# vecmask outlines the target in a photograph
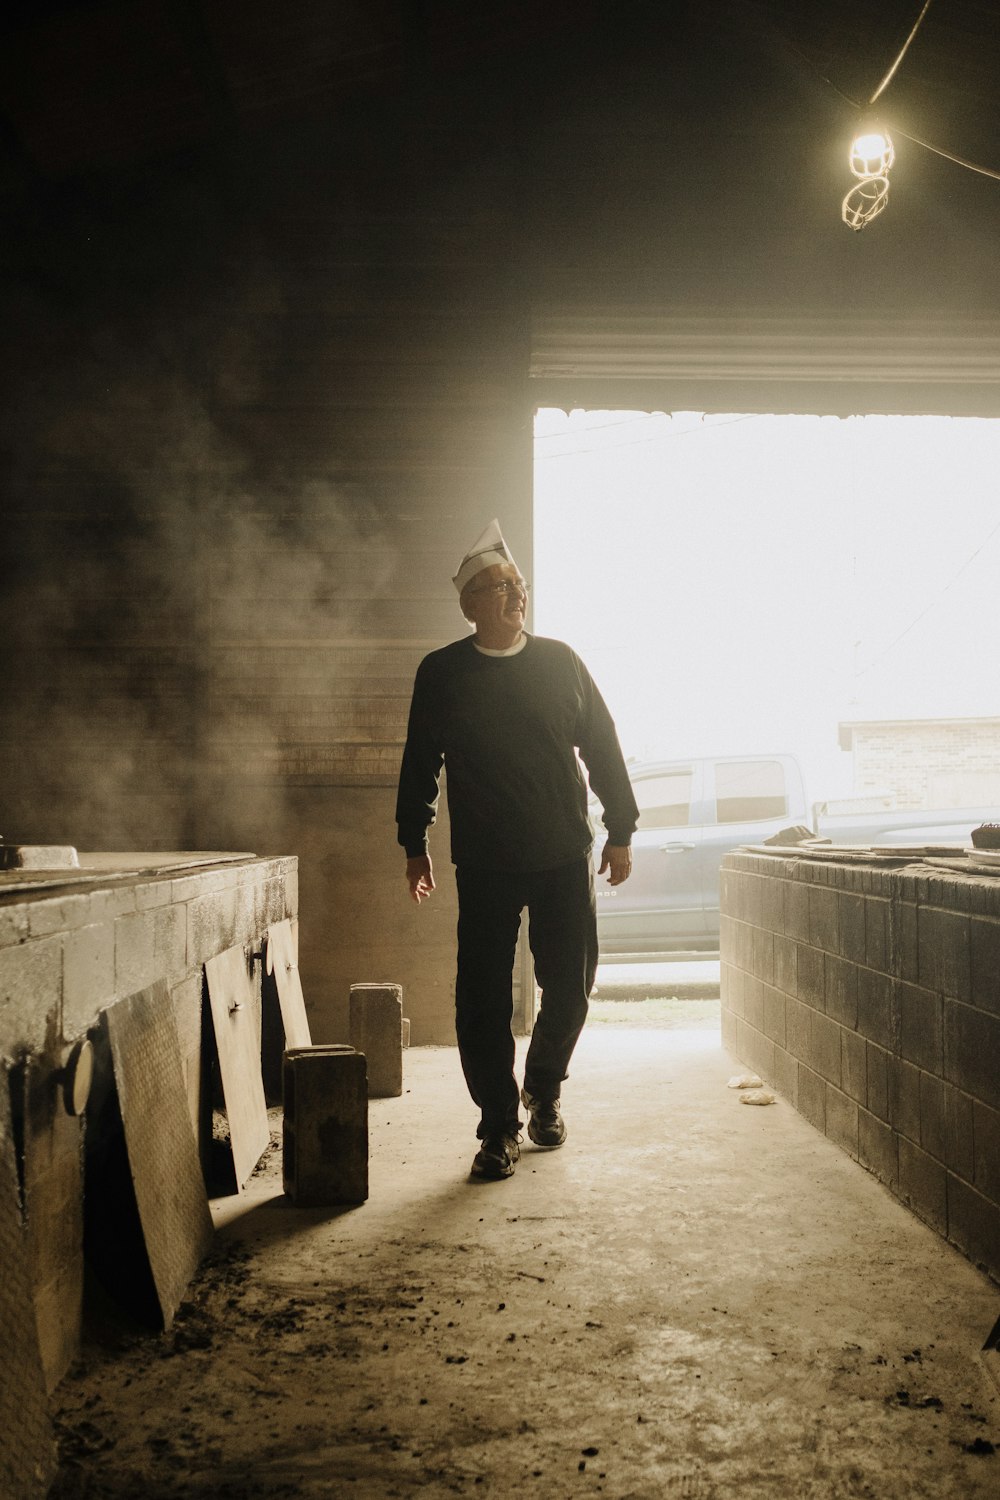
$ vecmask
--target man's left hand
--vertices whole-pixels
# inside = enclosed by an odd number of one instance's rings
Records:
[[[632,852],[630,846],[613,845],[609,840],[603,848],[601,862],[598,874],[601,875],[608,871],[608,883],[614,886],[627,880],[632,870]]]

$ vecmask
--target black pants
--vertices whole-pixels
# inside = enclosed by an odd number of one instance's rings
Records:
[[[512,971],[522,910],[528,908],[529,940],[542,997],[526,1060],[524,1085],[527,1092],[541,1098],[556,1098],[586,1017],[598,959],[593,865],[587,856],[571,863],[544,871],[513,873],[460,868],[456,870],[459,904],[456,1027],[461,1063],[472,1098],[483,1112],[478,1134],[516,1133],[519,1127],[519,1093],[513,1070],[515,1052],[512,1031]]]

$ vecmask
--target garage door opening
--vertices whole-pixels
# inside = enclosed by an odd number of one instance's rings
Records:
[[[834,808],[1000,805],[1000,701],[991,664],[1000,649],[1000,613],[994,605],[1000,553],[1000,421],[974,417],[866,415],[853,417],[541,408],[535,420],[534,629],[569,641],[589,665],[615,717],[626,756],[638,763],[721,757],[793,757],[801,768],[807,804],[825,803]]]

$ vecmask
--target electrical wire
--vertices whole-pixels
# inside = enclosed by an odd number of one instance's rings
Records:
[[[1000,172],[992,169],[981,166],[933,144],[893,126],[892,130],[894,134],[920,146],[952,162],[981,175],[1000,181]]]
[[[904,131],[887,120],[887,127],[894,134],[971,171],[995,180],[1000,180],[1000,171],[985,167]],[[786,45],[806,66],[812,73],[843,101],[860,114],[866,107],[847,94],[817,66],[813,59],[789,38],[785,37]]]
[[[913,40],[930,7],[932,0],[926,0],[919,15],[893,64],[868,101],[869,105],[874,103],[888,86],[892,80]]]
[[[973,552],[962,564],[946,585],[928,603],[925,607],[886,647],[865,666],[854,674],[855,679],[862,677],[895,648],[897,644],[919,624],[951,589],[972,563],[986,547],[995,535],[1000,534],[1000,522],[998,522]]]
[[[606,448],[595,447],[576,449],[568,452],[537,455],[537,462],[548,462],[560,459],[581,456],[600,452],[615,453],[626,447],[643,445],[649,443],[701,433],[750,420],[758,420],[764,413],[749,413],[745,415],[735,416],[727,421],[706,424],[702,422],[696,425],[679,431],[661,432],[650,437],[640,438]],[[628,424],[601,424],[602,426],[627,425]],[[559,434],[548,434],[547,436],[562,436]]]

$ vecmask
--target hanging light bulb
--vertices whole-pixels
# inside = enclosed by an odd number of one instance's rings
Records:
[[[888,173],[895,159],[894,147],[889,133],[876,122],[870,121],[862,124],[852,140],[849,155],[850,170],[858,180],[842,201],[842,219],[852,230],[859,231],[887,207],[889,188]]]
[[[842,203],[842,220],[853,230],[858,231],[883,211],[887,205],[889,190],[889,180],[884,174],[865,178],[855,184],[846,195]]]
[[[877,125],[866,124],[855,135],[850,148],[849,165],[853,174],[860,179],[883,177],[887,174],[895,159],[894,147],[889,133]]]

